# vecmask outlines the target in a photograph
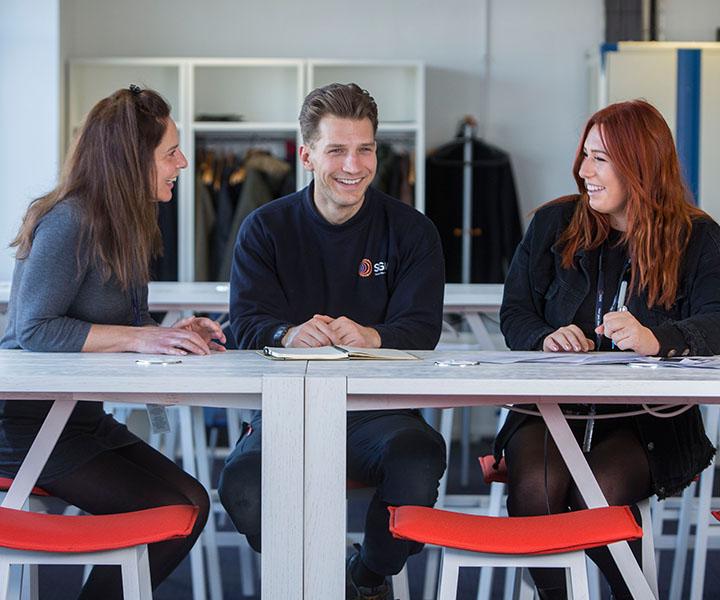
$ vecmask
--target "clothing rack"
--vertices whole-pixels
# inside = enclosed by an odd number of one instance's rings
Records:
[[[212,151],[223,153],[232,153],[241,155],[250,149],[260,149],[265,150],[281,158],[286,158],[286,143],[290,141],[296,143],[295,132],[269,132],[265,133],[251,132],[204,132],[196,134],[195,150]]]
[[[473,176],[472,170],[473,150],[472,143],[477,127],[477,123],[475,119],[467,115],[462,122],[463,140],[463,202],[462,225],[462,283],[470,283],[471,279],[471,253],[472,205],[472,198]]]

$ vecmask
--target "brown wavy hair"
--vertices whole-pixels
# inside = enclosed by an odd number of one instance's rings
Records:
[[[621,239],[627,244],[631,263],[630,293],[646,292],[648,307],[656,306],[671,307],[678,293],[680,264],[688,243],[694,218],[709,217],[692,203],[692,197],[682,178],[677,154],[670,129],[659,111],[643,99],[613,104],[595,113],[587,122],[575,156],[573,172],[581,196],[571,221],[558,240],[557,246],[561,251],[563,268],[572,268],[577,251],[595,249],[605,241],[610,230],[609,217],[591,209],[584,181],[579,173],[584,156],[583,146],[590,129],[597,125],[609,158],[627,194],[627,228]],[[577,197],[559,198],[560,203]]]
[[[56,189],[30,203],[18,233],[10,245],[18,247],[16,259],[26,259],[31,250],[35,230],[41,218],[59,203],[71,198],[81,207],[83,231],[77,257],[79,267],[94,259],[105,281],[114,276],[123,289],[148,283],[150,259],[162,253],[161,235],[157,222],[157,203],[155,199],[155,174],[154,151],[162,140],[170,114],[170,107],[156,91],[133,89],[121,89],[96,104],[89,113],[77,138],[69,152]]]

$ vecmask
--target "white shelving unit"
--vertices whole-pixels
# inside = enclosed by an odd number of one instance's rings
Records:
[[[214,137],[225,136],[234,141],[245,139],[249,141],[269,137],[292,139],[299,143],[299,127],[297,121],[297,108],[302,101],[304,89],[304,63],[300,60],[266,59],[188,59],[189,130],[192,131],[187,148],[189,165],[186,171],[189,178],[195,178],[195,145],[201,135],[210,133]],[[188,207],[188,231],[183,231],[179,237],[180,279],[185,280],[194,280],[194,185],[193,181]],[[236,121],[197,120],[204,115],[230,115],[240,119]],[[296,161],[296,182],[302,181],[302,166]],[[182,269],[183,262],[188,266]]]
[[[200,136],[250,140],[294,138],[299,145],[301,141],[297,117],[304,97],[311,89],[333,82],[356,82],[371,93],[378,103],[380,114],[378,140],[404,144],[415,154],[415,207],[424,213],[425,161],[425,78],[424,63],[416,61],[375,61],[215,58],[104,58],[71,60],[68,66],[66,147],[87,113],[96,102],[116,90],[132,83],[157,90],[170,102],[174,119],[180,132],[181,146],[190,164],[181,174],[178,189],[178,225],[179,279],[186,282],[194,280],[194,205],[195,145]],[[296,181],[303,187],[310,178],[296,159]],[[239,120],[206,120],[211,115],[233,116]]]

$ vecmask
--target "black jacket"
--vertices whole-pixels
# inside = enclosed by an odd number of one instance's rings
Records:
[[[473,140],[472,230],[471,257],[471,283],[502,283],[513,253],[521,238],[522,233],[515,185],[509,156],[504,151],[478,140]],[[445,255],[447,282],[460,282],[462,269],[461,260],[462,250],[463,204],[463,140],[459,139],[437,149],[427,160],[426,199],[426,213],[438,227]]]
[[[598,250],[577,253],[577,268],[565,269],[561,266],[561,256],[554,244],[573,216],[579,197],[572,197],[566,202],[545,206],[537,212],[514,256],[506,282],[500,315],[502,331],[511,350],[540,350],[545,337],[560,327],[571,324],[580,305],[588,294],[596,295]],[[696,219],[693,224],[693,230],[681,265],[680,284],[676,301],[670,309],[655,306],[648,309],[646,293],[630,296],[626,304],[631,313],[644,325],[652,330],[659,342],[661,355],[720,355],[720,227],[711,219]],[[695,407],[674,418],[662,419],[646,415],[633,418],[649,459],[656,493],[662,498],[683,488],[710,463],[714,449],[705,435],[699,410]],[[511,413],[496,440],[495,453],[499,456],[512,435],[525,420],[526,416]],[[594,333],[585,331],[586,336],[594,340]]]

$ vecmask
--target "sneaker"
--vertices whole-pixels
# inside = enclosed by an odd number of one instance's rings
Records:
[[[352,577],[352,569],[356,561],[360,559],[359,551],[354,552],[347,561],[346,574],[346,600],[393,600],[392,595],[391,588],[387,581],[380,585],[371,587],[360,586],[355,583]]]

